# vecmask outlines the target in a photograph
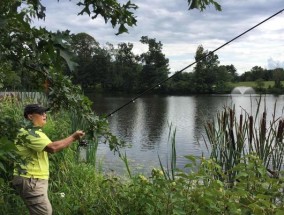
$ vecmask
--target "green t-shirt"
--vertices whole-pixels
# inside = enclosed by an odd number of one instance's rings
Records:
[[[24,164],[20,164],[20,169],[18,164],[14,170],[14,175],[21,175],[19,176],[30,178],[30,177],[42,179],[49,179],[49,164],[48,153],[44,149],[48,144],[52,142],[40,128],[33,127],[35,128],[29,128],[27,129],[21,128],[18,136],[17,140],[22,139],[27,140],[23,143],[19,143],[16,141],[17,152],[21,157],[24,161]]]

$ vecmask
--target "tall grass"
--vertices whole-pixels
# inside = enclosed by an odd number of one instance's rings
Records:
[[[96,166],[97,156],[97,150],[99,142],[98,138],[96,135],[96,133],[93,133],[92,137],[87,135],[89,134],[87,132],[86,135],[84,138],[87,143],[88,144],[84,146],[79,144],[77,149],[78,151],[78,161],[81,160],[82,160],[91,164],[94,166]],[[88,123],[85,118],[83,118],[80,116],[75,112],[71,112],[70,114],[71,120],[71,131],[73,132],[80,129],[80,130],[87,131],[88,131],[89,127],[88,128]],[[84,154],[85,152],[84,158],[80,157],[80,152],[81,150]]]
[[[229,180],[233,182],[238,172],[232,169],[241,162],[246,162],[241,159],[249,154],[256,154],[262,161],[267,170],[276,177],[278,176],[280,171],[283,167],[283,155],[284,151],[283,144],[283,120],[279,117],[275,117],[276,109],[276,102],[274,108],[273,117],[271,121],[267,122],[267,110],[265,106],[262,114],[259,113],[260,107],[260,99],[257,105],[257,109],[254,116],[246,112],[237,116],[236,115],[235,107],[231,108],[225,107],[223,111],[218,113],[216,122],[208,122],[205,126],[208,141],[204,141],[211,150],[210,158],[214,159],[222,168],[225,173],[229,174]]]
[[[169,151],[170,153],[170,158],[169,160],[167,156],[166,162],[166,166],[164,166],[161,159],[159,153],[158,156],[159,162],[161,170],[162,170],[163,174],[167,180],[175,180],[176,170],[176,163],[177,159],[176,154],[176,143],[175,139],[176,135],[176,129],[172,130],[172,124],[169,124],[169,130],[167,144],[171,147]]]

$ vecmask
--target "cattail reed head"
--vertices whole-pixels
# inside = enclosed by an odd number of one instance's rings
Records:
[[[239,128],[239,133],[242,133],[243,120],[243,116],[244,115],[240,114]]]
[[[280,119],[277,132],[277,140],[280,142],[282,142],[283,136],[284,123],[282,119],[281,121]]]
[[[226,129],[227,113],[227,112],[225,109],[223,116],[223,123],[222,121],[223,125],[223,131],[227,130]]]
[[[253,133],[253,116],[250,116],[249,119],[249,143],[251,144],[252,143]]]
[[[230,110],[230,127],[232,130],[234,123],[234,112],[231,108]]]
[[[261,121],[261,136],[263,139],[264,141],[266,134],[266,112],[263,112],[263,117]]]

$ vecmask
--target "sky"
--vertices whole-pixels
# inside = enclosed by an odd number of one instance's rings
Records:
[[[147,51],[148,47],[140,42],[141,36],[147,36],[155,39],[163,44],[163,49],[162,51],[169,60],[170,71],[173,72],[182,70],[195,61],[194,57],[198,46],[202,45],[205,50],[212,51],[249,29],[274,14],[284,9],[284,0],[216,0],[222,7],[222,12],[216,11],[212,5],[201,13],[199,10],[188,10],[188,4],[187,0],[132,0],[131,2],[136,4],[138,8],[134,13],[137,20],[137,25],[133,27],[129,27],[129,32],[116,36],[118,28],[112,28],[111,23],[105,23],[101,17],[93,19],[87,15],[76,15],[83,9],[76,5],[76,1],[62,0],[58,1],[42,0],[42,4],[46,7],[46,16],[45,21],[41,21],[35,20],[33,25],[45,27],[49,30],[54,31],[61,30],[59,31],[69,30],[75,34],[83,32],[89,34],[99,43],[101,47],[105,46],[107,42],[112,44],[116,47],[120,43],[130,43],[134,44],[133,53],[140,54]],[[252,67],[257,66],[267,69],[272,69],[278,67],[284,68],[284,12],[283,12],[269,20],[216,52],[219,58],[220,65],[229,65],[233,64],[236,68],[239,75],[246,71],[250,71]],[[188,68],[185,72],[191,72],[194,66]],[[119,0],[120,4],[124,2]]]

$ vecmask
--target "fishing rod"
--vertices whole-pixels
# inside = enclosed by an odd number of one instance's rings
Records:
[[[136,100],[148,92],[152,90],[157,87],[158,87],[162,86],[160,85],[172,78],[176,75],[182,72],[200,61],[211,55],[222,48],[226,46],[235,40],[241,37],[255,28],[266,22],[272,18],[278,15],[284,11],[284,8],[276,13],[265,19],[254,26],[245,31],[217,48],[210,52],[204,56],[198,59],[194,62],[185,67],[179,71],[178,71],[172,75],[165,79],[161,81],[155,85],[147,89],[133,98],[132,99],[113,111],[107,115],[106,114],[106,118],[110,117],[111,116],[115,113],[122,109],[131,103],[135,102],[135,100]]]

